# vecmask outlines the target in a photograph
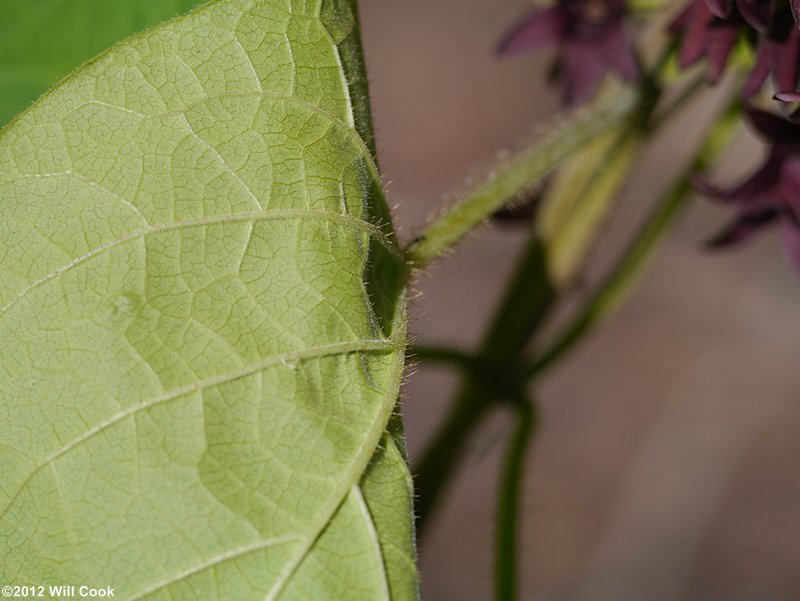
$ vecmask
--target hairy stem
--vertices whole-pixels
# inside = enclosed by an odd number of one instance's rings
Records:
[[[467,371],[447,416],[424,450],[416,466],[417,520],[419,537],[423,540],[426,527],[464,454],[468,441],[483,418],[499,399],[518,398],[512,395],[524,389],[525,381],[534,368],[525,367],[524,351],[551,311],[557,299],[557,290],[550,272],[550,250],[537,231],[533,229],[493,320],[475,357],[481,364],[495,367],[490,378]],[[528,178],[547,170],[535,170],[525,173],[525,169],[538,164],[535,147],[528,154],[497,177],[498,185],[490,182],[435,223],[406,251],[411,263],[417,266],[426,264],[507,200],[532,183]],[[618,89],[600,126],[583,140],[588,142],[615,128],[627,127],[615,148],[624,149],[652,129],[652,117],[661,94],[660,76],[676,46],[670,44],[635,92]],[[552,136],[548,142],[561,153],[559,161],[579,147],[571,136]],[[608,191],[617,187],[626,175],[622,166],[608,183]],[[588,111],[597,119],[598,107],[608,102],[607,98]],[[615,160],[616,154],[612,153],[607,160]],[[631,161],[620,160],[630,168]],[[520,380],[519,369],[525,372]]]
[[[495,569],[495,601],[515,601],[518,596],[518,571],[519,559],[518,546],[522,484],[524,480],[526,456],[535,425],[535,405],[526,399],[521,399],[516,405],[516,418],[515,429],[509,442],[502,473],[498,502]]]
[[[475,359],[483,369],[465,371],[464,378],[449,412],[439,428],[424,450],[415,470],[416,508],[419,538],[424,538],[426,527],[440,500],[442,491],[449,485],[467,444],[476,427],[497,399],[518,398],[519,384],[524,381],[524,373],[530,370],[518,362],[520,353],[551,308],[556,296],[547,276],[545,252],[537,236],[532,233],[517,262],[516,269]]]
[[[424,540],[428,525],[441,496],[441,491],[445,489],[451,480],[454,467],[463,454],[466,442],[471,436],[482,419],[489,406],[484,400],[488,392],[479,389],[480,384],[472,377],[468,377],[459,392],[457,400],[449,409],[434,437],[428,444],[421,459],[416,465],[414,480],[416,498],[415,509],[417,524],[417,536],[420,541]]]
[[[558,124],[508,166],[503,167],[479,188],[435,221],[405,250],[409,264],[418,268],[425,266],[525,189],[540,180],[580,147],[597,136],[625,121],[638,103],[638,97],[635,92],[622,88],[614,94],[603,97],[594,105],[578,111],[566,122]]]
[[[714,124],[681,178],[664,196],[627,250],[623,254],[616,266],[583,308],[549,348],[543,352],[531,371],[531,375],[537,375],[558,361],[596,326],[622,303],[636,283],[668,232],[688,203],[692,193],[691,178],[696,173],[707,170],[730,143],[739,123],[740,103],[737,97]]]

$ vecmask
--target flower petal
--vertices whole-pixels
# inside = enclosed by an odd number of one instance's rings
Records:
[[[750,71],[743,87],[743,94],[745,98],[750,98],[761,89],[769,75],[770,68],[769,59],[769,55],[766,44],[762,41],[760,44],[755,63]]]
[[[800,126],[789,121],[778,115],[752,107],[745,107],[744,112],[750,123],[757,131],[760,135],[770,141],[775,142],[796,139],[800,136]]]
[[[717,83],[723,73],[729,57],[736,43],[739,31],[736,25],[726,22],[716,22],[709,26],[707,48],[708,62],[707,79],[710,85]]]
[[[596,42],[597,51],[601,54],[609,69],[614,69],[626,80],[636,80],[639,75],[639,69],[633,53],[632,43],[623,21],[619,20],[615,23],[609,24],[603,38]]]
[[[796,22],[800,27],[800,0],[790,0],[791,9]]]
[[[563,80],[564,103],[568,106],[572,106],[590,98],[594,95],[608,71],[608,66],[603,62],[602,57],[597,51],[594,44],[574,42],[564,49],[561,64]]]
[[[797,267],[800,268],[800,227],[795,223],[787,219],[782,219],[780,231],[782,240],[785,248],[790,258]]]
[[[718,18],[726,18],[730,15],[732,0],[705,0],[705,3],[710,11]]]
[[[778,90],[796,90],[800,76],[800,31],[789,22],[781,22],[777,20],[775,25],[777,29],[774,33],[772,32],[768,40],[770,63],[770,68],[775,86]]]
[[[692,180],[693,186],[702,193],[713,198],[729,203],[735,203],[759,208],[772,207],[776,204],[773,194],[781,179],[781,159],[772,155],[754,174],[730,189],[724,189],[712,184],[704,178],[697,177]]]
[[[669,33],[673,34],[677,34],[688,27],[693,17],[695,10],[694,4],[695,4],[694,0],[690,0],[677,16],[673,20],[669,25],[668,28]]]
[[[686,9],[691,12],[686,22],[686,26],[678,55],[679,66],[684,69],[690,66],[699,60],[706,54],[708,31],[713,16],[704,2],[696,1]]]
[[[795,92],[788,91],[775,93],[773,98],[782,102],[787,103],[800,102],[800,91],[793,91]]]
[[[737,5],[742,16],[749,25],[761,32],[765,31],[768,28],[772,11],[772,0],[737,0]]]
[[[800,220],[800,156],[793,156],[784,160],[781,168],[780,181],[780,189],[782,194],[788,205],[787,209]]]
[[[534,50],[557,44],[565,37],[569,24],[569,14],[560,6],[556,6],[549,9],[535,11],[527,16],[508,32],[498,45],[498,54],[505,56],[528,50]]]
[[[777,220],[778,216],[775,211],[762,211],[760,212],[750,212],[741,214],[715,236],[706,242],[706,247],[710,249],[715,249],[727,247],[744,242],[750,239],[762,229]]]

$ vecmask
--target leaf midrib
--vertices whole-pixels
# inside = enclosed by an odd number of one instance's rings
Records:
[[[10,497],[8,501],[0,511],[0,522],[6,516],[9,509],[21,493],[39,471],[54,461],[106,429],[140,412],[162,404],[176,400],[211,387],[222,385],[279,365],[295,362],[357,352],[383,352],[400,351],[403,343],[390,339],[374,339],[350,341],[317,346],[283,353],[265,358],[254,364],[207,378],[133,405],[104,420],[57,450],[50,453],[34,467],[25,479]]]
[[[294,535],[288,535],[264,540],[231,549],[219,554],[203,563],[153,583],[143,590],[129,597],[124,601],[138,601],[152,594],[222,563],[281,544],[293,542],[303,542],[304,538]],[[382,545],[373,517],[365,498],[360,484],[353,484],[350,490],[359,496],[360,507],[370,533],[376,558],[380,565],[383,598],[387,601],[392,601],[391,592]],[[416,565],[400,546],[390,539],[389,544],[393,544],[401,553],[401,557],[408,562],[412,569],[416,569]],[[387,443],[391,452],[402,462],[402,455],[396,447],[394,442],[389,436]],[[274,594],[279,595],[281,591],[277,590]]]

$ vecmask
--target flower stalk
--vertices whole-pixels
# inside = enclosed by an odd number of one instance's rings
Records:
[[[740,123],[741,103],[737,97],[714,124],[692,160],[679,180],[664,196],[627,250],[622,255],[616,266],[591,298],[550,347],[545,350],[533,366],[530,376],[537,376],[563,357],[593,329],[623,303],[677,219],[682,213],[692,195],[692,177],[698,173],[707,170],[728,147]]]

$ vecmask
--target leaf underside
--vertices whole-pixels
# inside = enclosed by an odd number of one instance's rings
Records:
[[[220,0],[119,44],[72,75],[0,133],[0,583],[114,586],[117,600],[408,600],[417,598],[409,478],[395,421],[388,431],[403,368],[405,267],[394,240],[374,160],[357,44],[355,5],[351,0]]]

